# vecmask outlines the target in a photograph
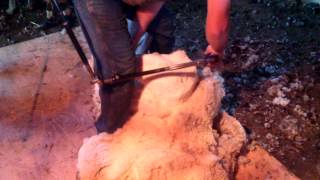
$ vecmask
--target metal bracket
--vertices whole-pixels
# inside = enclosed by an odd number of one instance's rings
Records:
[[[160,68],[149,70],[140,72],[125,74],[127,75],[122,75],[116,74],[110,78],[102,80],[102,83],[105,84],[109,84],[109,85],[123,82],[134,79],[135,78],[147,75],[158,73],[169,71],[172,71],[180,69],[187,68],[193,66],[195,66],[199,68],[203,68],[209,66],[211,66],[216,63],[219,62],[219,57],[216,55],[212,56],[209,56],[203,59],[200,59],[185,63],[178,64],[173,66],[168,66]]]

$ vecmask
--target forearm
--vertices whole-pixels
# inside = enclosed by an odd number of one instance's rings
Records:
[[[223,52],[227,44],[228,40],[228,30],[220,32],[218,32],[213,34],[207,35],[207,40],[212,49],[215,53],[220,55],[224,53]]]
[[[208,0],[207,18],[206,21],[206,38],[208,42],[217,53],[221,54],[226,46],[228,40],[229,24],[229,18],[230,0]]]

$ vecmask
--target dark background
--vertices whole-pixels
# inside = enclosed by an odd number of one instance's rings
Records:
[[[222,75],[225,80],[226,95],[223,101],[223,109],[236,117],[246,128],[250,142],[259,144],[277,158],[299,177],[307,180],[320,179],[320,47],[320,5],[315,3],[306,3],[294,0],[240,0],[232,2],[230,38],[224,59],[225,67]],[[45,31],[41,31],[34,23],[41,25],[45,20],[45,4],[37,0],[33,7],[27,7],[23,1],[13,15],[7,15],[5,12],[7,1],[0,1],[0,47],[9,45],[58,31],[60,27],[56,26]],[[176,13],[176,49],[185,49],[192,58],[206,46],[204,31],[206,8],[205,0],[180,0],[169,2],[168,6]],[[276,98],[290,102],[287,104],[280,105],[274,102]]]

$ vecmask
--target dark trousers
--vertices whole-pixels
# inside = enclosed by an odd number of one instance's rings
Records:
[[[95,70],[99,77],[103,79],[109,78],[115,74],[124,74],[136,72],[136,61],[133,47],[131,43],[131,38],[128,31],[126,18],[133,18],[136,7],[126,5],[119,0],[74,0],[76,12],[77,12],[81,26],[95,60]],[[98,132],[105,132],[112,133],[118,128],[122,126],[130,114],[131,100],[133,95],[134,81],[129,81],[121,84],[111,85],[102,85],[100,88],[101,108],[101,112],[100,116],[95,124]],[[172,49],[174,41],[173,34],[173,16],[166,8],[162,8],[147,30],[150,34],[152,38],[151,44],[149,50],[161,53],[169,53]]]

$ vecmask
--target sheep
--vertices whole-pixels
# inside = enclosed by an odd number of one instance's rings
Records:
[[[201,70],[194,67],[146,76],[136,81],[135,107],[136,112],[131,116],[123,127],[112,134],[102,133],[84,140],[83,146],[79,149],[77,167],[79,180],[108,180],[131,179],[135,180],[156,179],[190,180],[195,179],[228,179],[234,177],[236,159],[246,140],[245,132],[240,123],[230,116],[220,110],[221,100],[224,95],[223,80],[216,72],[212,72],[209,67]],[[191,61],[183,51],[177,51],[169,55],[151,54],[142,56],[142,70],[147,70]]]

